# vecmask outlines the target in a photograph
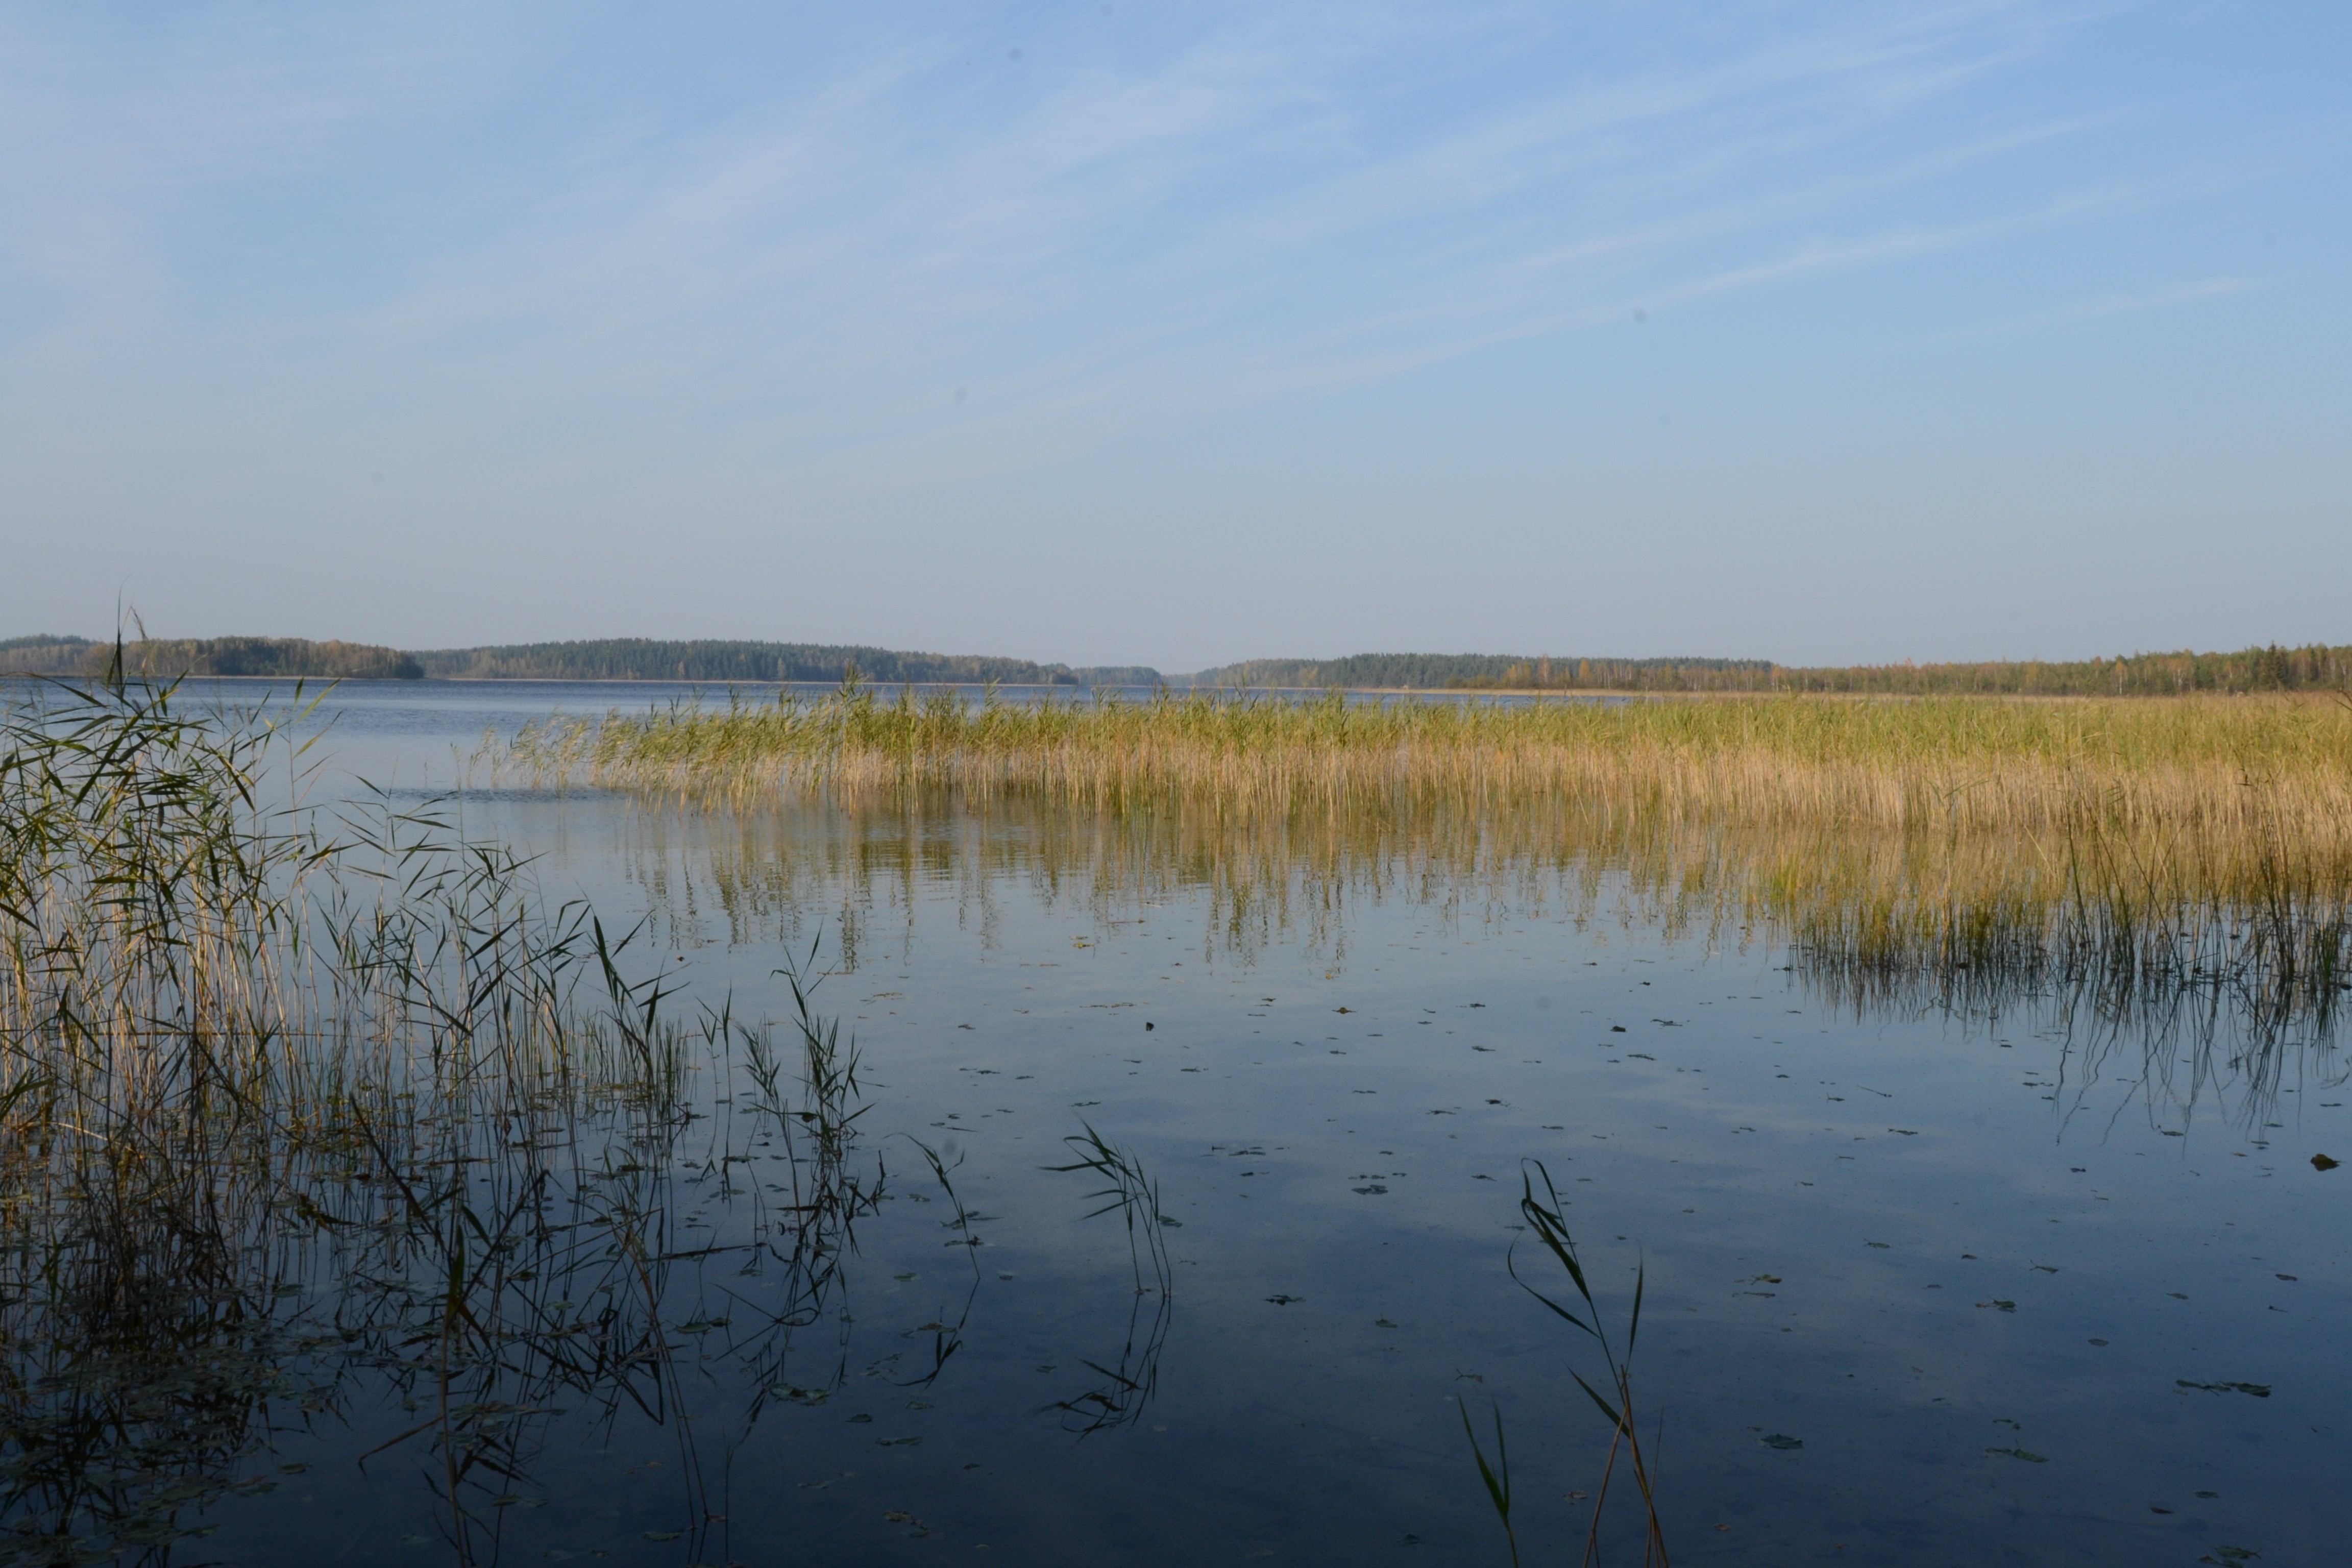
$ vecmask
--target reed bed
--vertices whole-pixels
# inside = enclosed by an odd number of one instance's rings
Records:
[[[2005,833],[2082,830],[2286,835],[2302,846],[2352,846],[2352,715],[2334,698],[2286,696],[2161,700],[1816,699],[1351,703],[1338,696],[1305,701],[1201,694],[1144,701],[972,703],[951,692],[886,701],[856,686],[817,700],[793,697],[533,725],[492,756],[498,767],[531,777],[737,799],[823,787],[839,794],[948,784],[977,796],[1016,788],[1098,806],[1178,796],[1235,814],[1344,801],[1447,798],[1482,805],[1544,796],[1600,801],[1694,818],[1768,826]]]
[[[1077,807],[1095,823],[1149,823],[1191,847],[1172,862],[1233,865],[1394,843],[1409,860],[1572,860],[1629,871],[1658,901],[1687,903],[1695,881],[1740,910],[1859,952],[2034,940],[2032,927],[2098,907],[2105,943],[2189,908],[2272,931],[2326,929],[2352,901],[2352,709],[2332,699],[1652,700],[1648,703],[1294,703],[1211,696],[1016,706],[905,692],[890,704],[855,686],[827,699],[667,710],[530,727],[490,759],[541,781],[586,781],[715,807],[819,796],[870,812],[951,796],[963,812],[1021,802]],[[1276,853],[1227,853],[1242,838]]]
[[[1194,875],[1262,908],[1292,897],[1291,867],[1377,866],[1374,875],[1489,885],[1535,871],[1617,885],[1656,919],[1778,931],[1864,990],[1920,973],[2091,974],[2112,991],[2226,974],[2293,1010],[2327,1009],[2352,963],[2352,705],[2330,695],[2095,700],[1801,698],[1529,702],[1286,700],[1216,695],[1014,704],[903,690],[890,702],[854,685],[818,700],[793,697],[534,725],[487,756],[499,773],[617,787],[704,810],[823,799],[858,813],[1030,810],[1042,837],[1092,840],[1088,854],[1129,859],[1133,878]]]
[[[331,819],[299,806],[300,750],[281,727],[251,715],[182,711],[168,689],[120,684],[58,693],[0,721],[0,1124],[19,1160],[37,1156],[77,1183],[102,1165],[205,1178],[243,1169],[246,1155],[346,1149],[445,1121],[530,1121],[552,1096],[577,1104],[614,1093],[655,1108],[674,1095],[678,1060],[675,1034],[656,1028],[613,963],[617,949],[584,909],[544,905],[519,861],[498,847],[461,842],[432,808],[400,812],[383,800]]]
[[[1771,905],[1799,900],[1807,865],[1852,863],[1839,845],[1865,842],[1905,886],[2000,887],[2027,905],[2116,892],[2149,908],[2189,900],[2250,909],[2352,894],[2352,708],[2334,698],[2261,697],[2095,700],[1798,699],[1531,704],[1297,702],[1210,696],[1069,704],[970,703],[951,694],[884,703],[855,686],[816,701],[793,698],[532,726],[490,755],[499,771],[662,794],[707,805],[815,796],[877,807],[947,789],[972,809],[1013,795],[1184,824],[1258,823],[1290,837],[1394,833],[1689,841],[1713,834],[1784,847],[1757,858],[1756,897]]]
[[[1744,816],[1691,793],[1666,805],[1650,790],[1459,790],[1399,780],[1276,799],[1171,787],[1076,795],[1004,777],[987,786],[940,778],[826,784],[824,770],[739,772],[698,789],[684,766],[667,766],[631,818],[633,871],[658,909],[687,924],[717,918],[737,942],[795,934],[811,910],[836,911],[848,961],[889,933],[869,928],[947,883],[978,920],[1013,886],[1107,923],[1135,920],[1168,898],[1205,900],[1213,938],[1244,957],[1292,939],[1345,954],[1354,905],[1401,900],[1464,922],[1543,910],[1729,947],[1784,943],[1799,980],[1849,1008],[1944,1009],[1981,1018],[2038,1010],[2092,1037],[2168,1040],[2242,1066],[2249,1117],[2281,1066],[2280,1044],[2328,1038],[2352,983],[2352,857],[2331,783],[2332,752],[2352,718],[2318,701],[2253,700],[2116,704],[2123,722],[2179,732],[2104,753],[2195,760],[2214,775],[2204,794],[2145,792],[2163,811],[2043,813],[2039,828],[1996,829],[1949,810],[1887,824],[1786,812]],[[1790,725],[1927,724],[1916,703],[1794,703],[1654,704],[1649,711],[1581,710],[1577,724],[1676,721],[1724,725],[1769,708],[1802,710]],[[2042,724],[2064,703],[1998,702],[2021,725]],[[575,729],[569,763],[618,740]],[[694,715],[667,712],[646,723],[698,727]],[[2243,765],[2228,774],[2216,759],[2232,746]],[[2152,1099],[2169,1093],[2161,1074],[2145,1079]]]

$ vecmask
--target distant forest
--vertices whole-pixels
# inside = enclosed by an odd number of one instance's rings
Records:
[[[793,644],[754,641],[604,639],[427,651],[415,655],[428,679],[485,679],[627,680],[658,679],[709,683],[800,681],[839,682],[853,668],[862,679],[883,682],[1087,686],[1102,684],[1158,685],[1160,673],[1144,667],[1080,668],[996,657],[904,652],[868,647]]]
[[[740,682],[840,682],[852,672],[875,682],[1248,689],[1461,689],[1723,693],[1782,691],[1887,694],[2142,695],[2352,689],[2352,647],[2253,647],[2232,653],[2155,653],[2101,659],[1806,668],[1754,660],[1707,658],[1613,659],[1507,655],[1366,654],[1328,660],[1260,659],[1169,678],[1148,667],[1074,667],[1004,658],[907,652],[877,647],[748,641],[615,639],[530,644],[418,652],[336,641],[245,637],[200,639],[146,639],[124,644],[126,668],[143,675],[411,679],[667,680],[719,686]],[[0,672],[88,677],[103,673],[114,653],[112,642],[47,635],[0,640]]]
[[[89,638],[34,636],[0,639],[0,672],[66,675],[79,672],[83,657],[94,645]]]
[[[2317,645],[2296,648],[2256,647],[2231,653],[2157,653],[2079,661],[2027,661],[1811,668],[1780,666],[1768,661],[1696,658],[1621,659],[1473,655],[1361,655],[1332,660],[1256,660],[1203,671],[1192,678],[1196,684],[1232,687],[1631,691],[1634,692],[1827,692],[1893,694],[2142,695],[2352,689],[2352,647]]]
[[[1969,694],[2149,696],[2352,688],[2352,647],[2312,646],[2298,648],[2254,647],[2231,653],[2168,652],[2078,661],[2011,661],[1815,668],[1663,661],[1552,661],[1548,675],[1541,661],[1520,661],[1494,678],[1458,684],[1667,691],[1773,691],[1874,693],[1903,695]]]
[[[394,648],[342,642],[252,637],[198,639],[143,639],[122,644],[125,673],[159,678],[184,676],[414,679],[425,673],[414,657]],[[0,672],[93,677],[104,674],[113,658],[116,644],[83,638],[41,636],[0,640]]]
[[[1706,687],[1686,682],[1702,679],[1761,679],[1777,668],[1769,661],[1692,658],[1624,659],[1559,659],[1507,655],[1361,654],[1329,660],[1260,659],[1219,667],[1193,675],[1192,684],[1203,686],[1432,689],[1435,689],[1585,687],[1615,689],[1748,689],[1743,686]]]
[[[610,639],[411,652],[373,646],[289,638],[226,637],[207,639],[144,639],[125,644],[126,669],[136,674],[412,679],[672,680],[703,683],[801,681],[840,682],[854,669],[861,679],[887,683],[998,682],[1010,685],[1158,685],[1160,672],[1144,667],[1083,668],[1002,658],[910,653],[875,647],[709,640]],[[69,637],[37,636],[0,640],[0,673],[95,676],[104,672],[114,652],[112,642]]]

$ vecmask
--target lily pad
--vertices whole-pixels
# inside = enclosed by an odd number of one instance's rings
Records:
[[[1804,1446],[1801,1439],[1784,1434],[1774,1433],[1759,1438],[1759,1446],[1785,1451],[1801,1449]]]

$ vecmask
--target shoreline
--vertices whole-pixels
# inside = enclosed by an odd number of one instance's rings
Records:
[[[1074,683],[861,679],[860,687],[879,690],[985,689],[991,686],[1016,691],[1165,693],[1172,697],[1320,699],[1335,693],[1346,697],[1470,700],[1491,698],[1563,700],[1758,701],[1783,699],[1852,701],[2161,702],[2200,700],[2272,698],[2344,700],[2346,694],[2332,687],[2160,692],[1891,691],[1798,689],[1681,690],[1599,687],[1279,687],[1180,685],[1176,684],[1084,686]],[[194,680],[250,684],[314,683],[323,685],[367,684],[399,688],[536,686],[639,686],[686,687],[702,690],[815,689],[837,692],[844,683],[827,679],[700,679],[640,676],[588,677],[526,676],[383,677],[303,673],[255,675],[186,672],[131,672],[129,679],[154,681]],[[103,673],[0,669],[0,682],[77,682],[103,679]]]

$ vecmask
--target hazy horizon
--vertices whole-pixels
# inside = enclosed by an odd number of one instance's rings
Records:
[[[612,5],[13,8],[0,21],[0,623],[65,634],[134,605],[157,635],[278,634],[434,649],[610,634],[850,643],[1189,671],[1242,658],[1446,648],[1764,658],[1797,666],[2021,658],[2352,640],[2347,213],[2352,119],[2336,79],[2352,15],[2203,3],[1601,5],[1205,5],[1172,11],[1113,5],[638,11]]]
[[[1538,659],[1570,665],[1580,660],[1643,663],[1763,663],[1788,668],[1883,668],[1916,664],[2078,663],[2089,659],[2173,655],[2227,655],[2255,648],[2337,645],[2286,645],[2271,638],[2231,648],[2176,647],[2111,648],[2068,659],[2027,653],[2004,658],[1866,661],[1808,665],[1759,653],[1686,649],[1659,653],[1604,649],[1444,648],[1357,648],[1332,655],[1252,654],[1216,658],[1187,669],[1131,659],[1077,660],[982,647],[892,647],[867,640],[822,644],[790,638],[652,638],[629,637],[537,639],[529,643],[500,641],[428,647],[383,644],[370,645],[421,656],[492,648],[632,642],[751,643],[782,647],[824,647],[928,657],[999,658],[1076,670],[1128,668],[1149,669],[1167,679],[1184,679],[1240,666],[1298,663],[1335,663],[1353,658],[1421,657]],[[46,637],[100,645],[110,639],[75,633],[16,632],[0,626],[0,645]],[[280,634],[247,632],[175,635],[150,631],[155,640],[200,641],[238,637],[274,638]],[[574,679],[534,676],[499,679]]]

